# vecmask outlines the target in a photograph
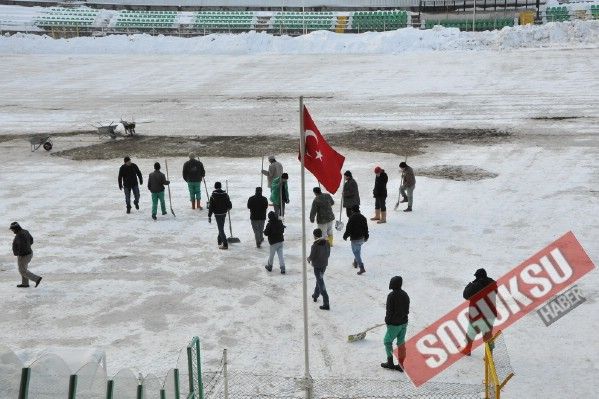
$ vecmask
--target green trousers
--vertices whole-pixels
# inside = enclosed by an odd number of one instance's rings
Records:
[[[407,327],[407,323],[400,325],[387,325],[387,330],[384,339],[384,344],[387,356],[387,357],[391,357],[393,354],[393,342],[396,338],[398,347],[405,343],[405,339]]]
[[[188,182],[188,188],[190,197],[190,201],[200,201],[201,199],[201,182]]]
[[[160,201],[162,214],[166,214],[165,196],[164,191],[161,192],[155,193],[151,193],[152,199],[152,215],[156,216],[157,210],[158,201]]]

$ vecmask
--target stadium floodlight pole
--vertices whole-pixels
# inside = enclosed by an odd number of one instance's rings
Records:
[[[307,399],[311,398],[310,374],[309,363],[309,346],[308,323],[307,290],[307,268],[306,233],[305,189],[305,147],[306,141],[304,123],[304,111],[303,96],[300,96],[299,103],[300,107],[300,147],[301,169],[301,196],[302,218],[302,267],[303,311],[304,337],[304,355],[305,369],[306,395]]]

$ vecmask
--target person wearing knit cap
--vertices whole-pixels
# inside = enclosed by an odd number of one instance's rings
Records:
[[[255,195],[249,198],[247,202],[247,207],[250,211],[250,218],[251,224],[255,237],[256,247],[259,248],[264,240],[263,233],[268,207],[268,199],[262,195],[262,187],[255,187]]]
[[[267,176],[268,187],[272,189],[272,184],[275,178],[280,177],[283,173],[283,167],[281,163],[276,160],[274,155],[268,156],[268,160],[270,164],[268,170],[262,170],[263,175]]]
[[[358,205],[353,205],[352,214],[347,222],[346,229],[343,236],[344,241],[350,238],[352,252],[354,256],[353,267],[355,268],[359,268],[358,275],[365,273],[365,269],[361,254],[361,247],[369,238],[369,234],[367,220],[360,212],[360,209]]]
[[[318,228],[322,231],[328,241],[330,246],[333,246],[333,223],[335,220],[335,216],[331,205],[334,205],[334,201],[330,194],[326,193],[323,193],[320,187],[314,187],[313,190],[315,197],[312,203],[310,214],[310,220],[312,224],[316,221]]]
[[[282,173],[281,177],[276,177],[272,182],[271,189],[271,193],[270,200],[273,205],[275,212],[282,220],[285,214],[285,204],[289,204],[288,179],[288,173]]]
[[[477,321],[477,328],[480,327],[481,323],[488,327],[487,331],[483,331],[483,341],[487,342],[493,337],[493,324],[497,315],[496,303],[497,285],[496,281],[487,275],[487,271],[483,268],[478,268],[474,274],[475,278],[472,282],[468,283],[463,292],[463,298],[469,301],[470,308],[477,308],[476,302],[481,299],[476,295],[483,292],[484,300],[491,311],[491,315],[486,316],[486,323],[481,320]],[[467,343],[461,352],[467,356],[471,354],[473,342],[477,336],[478,332],[473,325],[474,318],[480,315],[477,311],[477,315],[469,315],[470,321],[466,337]],[[490,349],[493,349],[492,344]]]
[[[416,181],[414,172],[412,168],[408,166],[406,162],[401,162],[399,165],[400,169],[402,172],[402,183],[400,187],[400,193],[403,197],[400,202],[403,203],[407,202],[408,205],[404,212],[411,212],[413,203],[413,194],[415,187]]]
[[[182,172],[183,178],[187,183],[192,209],[197,209],[202,210],[203,208],[201,204],[201,183],[205,176],[205,170],[202,162],[196,159],[196,155],[193,153],[189,153],[189,160],[184,163]]]
[[[344,177],[345,181],[343,187],[342,195],[343,203],[343,207],[346,208],[346,213],[348,218],[352,215],[354,206],[360,206],[360,199],[358,185],[356,181],[353,178],[351,171],[348,170],[344,172]]]
[[[148,189],[150,190],[152,198],[152,219],[157,221],[157,212],[158,202],[160,202],[161,210],[163,215],[167,214],[165,203],[165,198],[164,194],[165,186],[170,184],[170,181],[167,180],[165,175],[160,171],[161,167],[160,162],[155,162],[154,167],[154,171],[149,175],[148,182]]]
[[[381,167],[377,166],[374,171],[375,175],[375,183],[373,191],[373,196],[375,199],[375,216],[370,219],[374,221],[376,220],[378,224],[386,223],[386,209],[387,187],[388,177],[384,170]]]
[[[228,249],[228,240],[224,228],[227,215],[232,208],[232,204],[228,193],[222,189],[222,183],[217,181],[214,185],[214,189],[208,201],[208,219],[210,224],[212,220],[212,215],[214,215],[216,220],[218,231],[217,241],[219,249],[226,250]]]
[[[12,247],[13,253],[17,258],[18,270],[22,278],[21,284],[17,285],[17,288],[29,288],[29,281],[35,282],[35,288],[39,285],[42,279],[42,277],[36,275],[28,270],[28,266],[32,259],[33,253],[31,247],[33,243],[33,238],[29,232],[21,227],[18,222],[12,222],[9,228],[15,235]]]
[[[119,170],[118,179],[119,190],[124,190],[126,206],[126,211],[129,215],[131,211],[131,192],[133,192],[134,198],[134,205],[136,209],[139,209],[139,204],[140,194],[138,180],[139,178],[139,184],[143,184],[143,179],[142,174],[137,165],[131,162],[131,158],[129,156],[125,156],[123,166],[122,164]]]

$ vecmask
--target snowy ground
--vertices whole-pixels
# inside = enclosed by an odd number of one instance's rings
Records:
[[[431,145],[425,154],[408,159],[415,169],[448,164],[471,165],[498,174],[497,178],[462,182],[418,177],[414,213],[390,212],[388,225],[372,226],[371,240],[363,247],[367,273],[359,278],[352,267],[350,245],[337,238],[326,277],[333,311],[322,313],[310,302],[313,375],[406,378],[381,369],[383,330],[374,331],[362,343],[346,344],[347,335],[382,321],[389,277],[400,273],[413,300],[408,336],[416,333],[459,303],[462,290],[476,268],[484,266],[497,278],[567,231],[572,229],[595,263],[599,258],[599,142],[597,135],[597,49],[547,50],[414,53],[400,55],[204,56],[136,56],[135,60],[117,56],[11,55],[0,58],[0,69],[16,72],[0,75],[0,122],[2,134],[56,131],[85,127],[87,122],[133,114],[140,123],[139,132],[154,134],[265,134],[297,131],[296,95],[323,96],[307,101],[324,134],[360,127],[508,127],[515,133],[511,140],[491,146]],[[206,213],[188,210],[186,188],[179,177],[184,158],[169,160],[176,217],[161,217],[155,224],[149,217],[149,193],[142,188],[142,210],[127,216],[115,181],[120,161],[73,161],[30,150],[24,139],[1,142],[0,226],[18,219],[35,237],[33,271],[45,276],[38,289],[16,290],[16,265],[9,248],[13,233],[0,229],[5,250],[0,253],[0,324],[6,345],[28,358],[50,346],[99,347],[106,351],[110,374],[125,366],[160,375],[174,365],[179,350],[194,334],[202,337],[207,368],[216,364],[223,348],[229,348],[232,369],[300,376],[302,371],[299,169],[294,153],[280,156],[289,173],[292,202],[288,210],[286,251],[288,275],[268,274],[263,268],[268,250],[253,247],[245,201],[259,182],[260,159],[204,158],[209,182],[228,179],[232,189],[234,233],[243,241],[225,253],[216,249],[216,226],[207,224]],[[533,313],[505,332],[516,377],[507,385],[508,398],[593,397],[599,386],[595,377],[599,368],[597,272],[580,280],[587,302],[547,329]],[[393,205],[399,182],[396,156],[341,150],[358,181],[366,215],[370,215],[374,165],[381,165],[390,173],[389,202]],[[443,380],[476,383],[483,379],[480,351],[444,372]],[[154,159],[135,159],[146,179]],[[571,116],[569,120],[535,120],[531,117]]]

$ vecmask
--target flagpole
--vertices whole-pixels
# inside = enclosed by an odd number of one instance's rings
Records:
[[[305,367],[306,397],[309,399],[311,398],[311,385],[309,363],[309,347],[307,293],[307,261],[306,238],[306,222],[305,199],[305,144],[304,111],[303,96],[300,96],[299,102],[300,108],[300,144],[301,166],[301,198],[302,220],[302,264],[303,300],[303,313],[304,335],[304,359]]]

